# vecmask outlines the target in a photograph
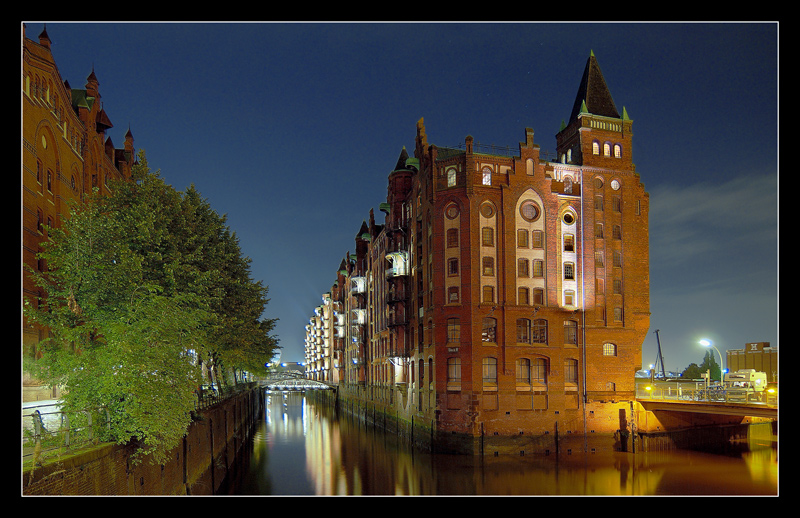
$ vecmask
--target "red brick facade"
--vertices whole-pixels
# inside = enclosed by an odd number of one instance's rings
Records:
[[[99,90],[99,81],[92,70],[83,88],[72,88],[61,77],[51,52],[51,42],[45,29],[40,33],[37,40],[26,38],[23,26],[22,131],[22,227],[23,297],[35,304],[40,295],[24,270],[25,265],[40,271],[47,266],[40,264],[36,256],[41,250],[40,245],[47,237],[48,228],[60,226],[64,217],[68,215],[70,202],[81,202],[95,187],[101,192],[108,192],[107,181],[112,178],[130,178],[132,165],[135,159],[132,134],[127,131],[123,148],[117,149],[105,132],[113,126],[103,107]],[[45,330],[23,324],[23,354],[29,358],[37,357],[37,344],[45,334]]]
[[[442,148],[429,144],[423,121],[419,121],[413,159],[403,150],[395,170],[390,173],[384,225],[376,224],[372,213],[357,235],[356,253],[345,257],[328,298],[330,316],[344,315],[345,324],[324,339],[330,319],[310,323],[307,350],[311,376],[338,381],[342,396],[432,430],[432,434],[458,434],[468,437],[545,436],[560,426],[564,433],[617,433],[634,393],[634,373],[641,368],[641,347],[649,327],[648,197],[632,162],[632,121],[617,112],[593,55],[589,58],[571,118],[557,136],[557,161],[544,159],[528,128],[515,157],[479,150],[468,136],[462,149]],[[353,277],[364,283],[364,294],[353,294]],[[335,375],[320,366],[328,364]]]

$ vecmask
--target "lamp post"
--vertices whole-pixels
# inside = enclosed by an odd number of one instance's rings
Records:
[[[723,386],[724,374],[724,366],[722,356],[720,352],[712,343],[712,342],[706,339],[703,339],[698,342],[705,347],[710,347],[714,349],[718,353],[720,357],[720,372],[721,370],[720,377],[721,377],[720,382],[720,386]]]

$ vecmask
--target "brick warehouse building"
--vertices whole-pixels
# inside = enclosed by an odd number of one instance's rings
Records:
[[[641,347],[649,327],[648,196],[632,161],[632,120],[617,110],[593,53],[588,60],[569,119],[556,135],[557,161],[546,161],[528,128],[516,157],[481,151],[468,136],[462,149],[445,148],[429,144],[422,119],[418,122],[414,158],[403,149],[394,170],[389,174],[384,224],[378,224],[372,211],[355,236],[355,253],[347,252],[338,269],[334,283],[306,327],[307,376],[337,384],[340,406],[362,417],[391,427],[439,450],[506,453],[585,447],[623,450],[633,409],[635,372],[641,368]]]
[[[102,193],[108,193],[108,179],[130,178],[135,155],[131,131],[125,134],[123,148],[116,148],[106,133],[113,126],[104,108],[99,91],[99,81],[92,70],[83,88],[74,88],[62,79],[51,51],[51,42],[45,28],[35,40],[26,37],[23,24],[22,45],[22,205],[21,209],[22,235],[22,296],[35,302],[41,295],[25,272],[26,265],[39,271],[47,267],[36,259],[49,228],[57,228],[68,214],[70,202],[81,202],[95,187]],[[46,330],[22,323],[22,342],[24,359],[36,359],[38,342],[46,336]],[[54,395],[23,374],[23,400],[48,399]]]

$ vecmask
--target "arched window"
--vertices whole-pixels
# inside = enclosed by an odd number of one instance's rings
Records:
[[[456,169],[454,168],[449,168],[447,171],[447,185],[448,187],[452,187],[456,185]]]
[[[516,382],[518,386],[530,387],[531,383],[531,361],[527,358],[519,358],[516,362]]]
[[[531,323],[529,319],[521,318],[516,320],[517,340],[518,343],[531,343]]]
[[[595,155],[599,155],[600,153],[600,147],[599,142],[595,140],[595,141],[592,142],[592,153]]]
[[[606,356],[617,356],[617,347],[615,344],[611,343],[607,343],[603,344],[603,355]]]
[[[531,336],[532,343],[543,344],[547,344],[547,319],[537,319],[533,321]]]
[[[482,342],[496,342],[497,319],[490,317],[484,317],[482,323]]]
[[[621,158],[622,153],[620,144],[615,144],[614,147],[614,157],[617,158]]]
[[[603,146],[603,152],[604,156],[609,157],[611,156],[611,148],[609,143],[605,143]]]
[[[492,173],[490,168],[488,167],[484,167],[482,171],[482,184],[485,185],[492,185]]]
[[[577,360],[573,359],[566,359],[564,363],[564,378],[565,384],[572,385],[577,385],[578,381],[578,364]]]
[[[541,358],[536,358],[531,365],[531,382],[534,387],[540,390],[546,390],[547,386],[547,364],[545,359]]]

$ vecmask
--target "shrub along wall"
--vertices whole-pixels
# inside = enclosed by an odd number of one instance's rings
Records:
[[[57,459],[22,473],[22,494],[27,495],[212,495],[220,488],[242,447],[250,436],[263,411],[263,390],[251,388],[200,411],[180,445],[172,451],[170,459],[164,464],[153,464],[148,460],[135,464],[129,460],[136,446],[128,445],[104,444],[85,452]]]

